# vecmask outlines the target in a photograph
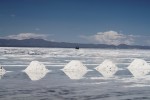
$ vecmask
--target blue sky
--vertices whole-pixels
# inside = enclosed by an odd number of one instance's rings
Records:
[[[150,23],[150,0],[0,0],[0,37],[3,38],[26,39],[27,38],[42,38],[54,41],[72,42],[87,43],[98,43],[113,44],[117,45],[123,43],[133,45],[133,44],[144,45],[150,45],[150,27],[149,29]]]

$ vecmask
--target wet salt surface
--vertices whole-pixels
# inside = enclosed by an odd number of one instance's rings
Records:
[[[69,49],[64,49],[32,48],[0,48],[1,59],[0,62],[3,67],[8,71],[5,75],[1,76],[0,83],[0,100],[150,100],[150,77],[149,75],[142,77],[138,78],[134,78],[127,68],[134,59],[135,58],[145,59],[144,60],[149,63],[150,59],[149,54],[150,56],[150,50],[115,50],[93,49],[83,49],[79,50]],[[80,79],[73,80],[61,70],[70,60],[79,60],[89,69],[87,73]],[[37,60],[43,63],[51,72],[47,73],[44,77],[35,81],[31,79],[32,75],[29,77],[26,72],[22,72],[29,64],[33,60]],[[119,68],[114,77],[107,78],[102,76],[99,72],[94,69],[96,67],[104,61],[106,58],[114,62]],[[32,51],[32,54],[28,54],[27,51]],[[76,75],[76,72],[72,72],[71,75]],[[33,74],[33,77],[36,77],[36,74]],[[12,66],[6,66],[10,64]]]
[[[24,100],[22,99],[29,100],[31,99],[36,100],[50,100],[48,99],[57,100],[67,100],[65,99],[72,100],[89,100],[93,99],[96,100],[102,99],[103,100],[117,100],[115,99],[122,100],[135,100],[139,99],[139,100],[143,99],[146,100],[150,99],[149,93],[150,91],[149,85],[150,80],[144,79],[133,79],[135,78],[129,76],[127,77],[123,77],[105,78],[101,76],[97,77],[91,77],[94,76],[98,76],[98,74],[93,74],[92,76],[92,73],[96,73],[97,72],[92,72],[86,75],[83,79],[77,80],[72,80],[67,77],[63,72],[58,69],[58,70],[52,72],[47,74],[43,79],[36,81],[32,81],[25,73],[21,72],[12,72],[5,74],[1,80],[0,81],[0,100]]]

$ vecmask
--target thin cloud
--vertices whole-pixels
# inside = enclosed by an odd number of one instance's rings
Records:
[[[41,29],[39,28],[35,28],[36,31],[39,31]]]
[[[0,38],[7,39],[14,39],[21,40],[34,38],[35,39],[43,39],[47,40],[48,35],[47,34],[43,34],[29,33],[19,33],[21,34],[14,35],[10,35],[3,37]]]
[[[16,17],[16,15],[14,14],[9,15],[12,17]]]

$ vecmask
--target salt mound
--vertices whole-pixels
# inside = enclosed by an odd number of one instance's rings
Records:
[[[41,73],[42,72],[49,72],[49,71],[45,66],[45,65],[37,61],[32,61],[29,66],[25,69],[25,72],[37,72]]]
[[[1,65],[0,67],[0,76],[3,76],[6,72],[6,71]]]
[[[111,77],[118,71],[118,67],[111,61],[110,60],[106,60],[97,67],[95,69],[101,73],[104,77]]]
[[[26,74],[28,75],[31,80],[38,80],[44,77],[49,71],[44,65],[44,64],[41,63],[37,61],[32,61],[29,66],[25,69]]]
[[[63,69],[63,70],[70,71],[87,71],[86,65],[85,67],[82,63],[83,62],[81,62],[77,60],[73,60],[69,62]]]
[[[86,66],[83,65],[82,62],[81,62],[77,60],[73,60],[71,61],[62,69],[65,74],[71,79],[80,79],[87,73],[87,69]]]
[[[1,65],[0,68],[0,80],[6,72],[6,71]]]
[[[129,71],[133,74],[134,77],[139,77],[144,76],[150,72],[150,65],[145,61],[141,59],[135,59],[128,67]]]

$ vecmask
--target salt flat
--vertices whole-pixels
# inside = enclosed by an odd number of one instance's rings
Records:
[[[1,75],[0,84],[0,100],[43,100],[41,99],[47,100],[51,99],[52,100],[94,100],[140,100],[144,99],[145,100],[150,100],[149,92],[150,93],[149,85],[150,87],[150,78],[149,74],[142,77],[134,77],[128,69],[128,67],[134,59],[141,59],[145,60],[150,65],[150,50],[126,49],[94,49],[79,49],[79,50],[63,48],[32,48],[0,47],[0,63],[3,68],[7,71],[4,75]],[[95,68],[102,63],[105,59],[108,59],[114,63],[118,68],[118,70],[113,77],[104,77],[102,74],[95,70]],[[72,60],[78,60],[86,66],[88,70],[86,73],[79,75],[78,71],[71,71],[70,73],[66,73],[61,70]],[[38,61],[44,64],[50,71],[50,72],[42,74],[32,73],[29,74],[22,71],[27,68],[31,61]],[[78,76],[78,79],[73,77]],[[37,80],[31,80],[35,78]]]

